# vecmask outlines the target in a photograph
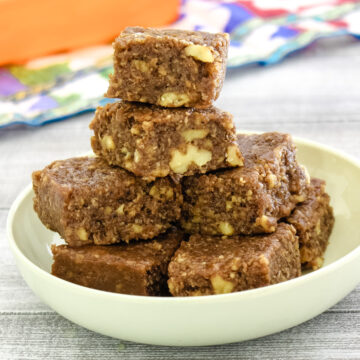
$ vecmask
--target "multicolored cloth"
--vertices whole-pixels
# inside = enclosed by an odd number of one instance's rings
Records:
[[[227,66],[233,68],[255,63],[266,65],[276,63],[289,54],[307,46],[319,38],[347,34],[360,38],[360,0],[267,0],[227,1],[183,0],[180,18],[170,27],[215,32],[229,32],[231,41]],[[108,74],[112,72],[112,45],[104,45],[59,55],[50,56],[30,61],[23,66],[11,66],[0,68],[0,127],[18,123],[34,126],[66,118],[85,111],[94,110],[97,106],[113,100],[102,97],[108,87]]]

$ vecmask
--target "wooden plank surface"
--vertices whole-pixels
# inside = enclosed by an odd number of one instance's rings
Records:
[[[339,303],[320,316],[292,329],[263,338],[247,342],[214,347],[192,348],[171,348],[136,344],[105,337],[84,329],[59,316],[39,300],[26,285],[18,272],[7,244],[5,225],[9,207],[22,188],[30,182],[30,175],[33,170],[41,168],[53,160],[77,155],[90,151],[89,138],[91,134],[87,126],[93,114],[87,114],[38,128],[16,126],[0,130],[0,359],[7,359],[118,359],[207,359],[211,357],[229,359],[360,359],[360,286]],[[238,129],[264,131],[276,130],[318,141],[340,149],[360,159],[360,43],[350,38],[326,39],[305,52],[287,59],[282,64],[271,67],[253,67],[229,71],[221,96],[217,103],[219,107],[232,113]]]
[[[132,343],[98,335],[74,324],[56,314],[45,312],[38,313],[11,313],[0,315],[1,325],[7,331],[0,334],[0,339],[3,343],[1,354],[3,359],[85,359],[152,359],[156,360],[177,359],[284,359],[360,359],[360,354],[360,314],[349,312],[327,312],[306,323],[281,333],[258,339],[241,343],[209,347],[161,347]],[[336,333],[336,341],[333,340]]]

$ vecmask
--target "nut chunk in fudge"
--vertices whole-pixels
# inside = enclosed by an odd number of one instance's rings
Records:
[[[169,278],[168,283],[171,294],[175,296],[197,296],[228,293],[266,286],[284,281],[300,276],[301,271],[298,241],[294,227],[282,222],[274,233],[252,236],[215,237],[204,235],[192,235],[188,242],[183,242],[176,252],[169,265]]]
[[[312,177],[309,189],[309,194],[306,201],[298,205],[290,216],[285,220],[289,223],[293,225],[296,229],[299,240],[300,253],[301,257],[301,262],[304,268],[309,268],[316,270],[322,266],[324,253],[327,247],[329,238],[335,221],[332,208],[330,205],[330,197],[325,191],[325,181]]]
[[[126,294],[158,296],[168,295],[167,280],[167,270],[168,264],[183,237],[181,231],[172,230],[151,241],[140,241],[127,244],[119,244],[108,246],[99,246],[91,245],[75,248],[64,245],[57,246],[53,245],[52,249],[54,260],[52,267],[52,274],[65,280],[88,287],[101,290]]]
[[[222,87],[225,74],[229,38],[228,34],[221,33],[213,34],[204,32],[169,29],[164,30],[136,27],[129,27],[123,31],[113,44],[114,50],[114,74],[110,76],[110,82],[106,96],[112,98],[120,98],[125,100],[143,102],[168,107],[192,107],[205,108],[211,105],[218,97]]]
[[[161,178],[152,183],[147,183],[122,169],[109,166],[105,161],[99,158],[80,157],[54,162],[41,171],[33,172],[34,208],[42,222],[50,229],[59,233],[70,246],[80,246],[88,244],[110,244],[133,239],[150,239],[165,231],[179,218],[182,199],[180,186],[175,184],[170,178]]]
[[[244,166],[229,170],[225,170],[198,176],[184,178],[182,182],[183,187],[184,201],[181,223],[183,228],[190,233],[198,233],[212,235],[226,235],[268,233],[275,231],[279,219],[289,215],[297,203],[305,200],[306,192],[306,186],[310,182],[306,172],[296,161],[296,151],[290,135],[277,133],[265,133],[260,135],[238,135],[237,142],[244,159]]]
[[[236,137],[231,115],[214,107],[206,109],[169,109],[145,104],[120,101],[97,109],[95,117],[89,127],[95,131],[91,141],[94,152],[105,159],[111,164],[120,166],[143,178],[148,180],[169,175],[190,175],[227,167],[234,167],[243,165],[243,159],[236,144]]]

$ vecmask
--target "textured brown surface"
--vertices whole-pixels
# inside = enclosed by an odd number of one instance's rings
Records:
[[[184,229],[190,233],[199,233],[211,235],[226,235],[268,233],[274,232],[279,219],[290,214],[297,203],[304,200],[306,195],[306,187],[309,181],[305,171],[296,161],[296,151],[290,135],[273,132],[256,135],[238,135],[237,142],[245,160],[244,167],[210,173],[205,175],[187,177],[182,180],[184,199],[183,211],[181,222]]]
[[[161,178],[152,183],[146,183],[125,170],[109,166],[104,160],[97,158],[91,158],[83,157],[54,162],[41,171],[33,172],[33,185],[35,193],[34,208],[42,222],[50,229],[59,233],[70,246],[79,246],[93,243],[98,244],[109,244],[132,239],[150,239],[165,231],[179,218],[182,199],[180,186],[175,184],[170,178]]]
[[[54,262],[52,266],[52,274],[63,279],[77,284],[96,289],[120,293],[138,295],[151,295],[155,296],[168,295],[167,280],[167,269],[169,261],[183,238],[182,233],[174,229],[150,241],[140,241],[123,244],[104,246],[89,245],[78,248],[74,248],[64,245],[57,246],[53,245],[52,250],[54,257]]]
[[[204,108],[210,106],[214,100],[218,97],[223,84],[229,38],[227,34],[212,34],[203,32],[168,29],[164,30],[136,27],[125,29],[115,41],[113,45],[114,49],[114,74],[110,76],[110,82],[106,97],[119,98],[130,101],[139,101],[169,107],[176,107],[180,106]]]
[[[226,360],[242,359],[247,360],[264,359],[270,360],[289,359],[295,360],[336,358],[353,360],[360,358],[359,338],[360,326],[360,285],[337,304],[317,317],[291,329],[255,340],[219,346],[195,347],[168,347],[140,344],[108,337],[88,330],[69,321],[44,304],[40,298],[34,295],[22,279],[6,241],[0,241],[0,277],[1,291],[0,302],[2,343],[1,356],[8,360],[15,360],[26,357],[36,360],[63,358],[100,358],[110,360],[126,359],[141,360],[147,359],[168,360],[206,360],[210,358]],[[278,130],[335,147],[359,159],[360,117],[360,82],[352,80],[360,77],[359,54],[360,43],[352,38],[336,37],[324,40],[276,66],[263,69],[255,69],[256,75],[235,71],[226,80],[221,94],[219,106],[234,114],[238,127],[262,131],[274,131]],[[87,113],[67,120],[36,128],[17,126],[1,130],[0,150],[0,168],[10,170],[0,172],[1,193],[0,200],[0,238],[6,239],[6,220],[11,203],[27,183],[32,170],[41,168],[54,159],[66,158],[89,150],[89,133],[87,127],[93,115]],[[215,320],[222,317],[222,311],[214,314]],[[334,197],[334,207],[343,199]],[[346,66],[342,65],[346,56]]]
[[[221,168],[241,165],[243,161],[235,141],[236,137],[231,115],[214,107],[206,109],[169,109],[156,106],[120,101],[97,109],[96,114],[89,127],[95,131],[91,141],[94,152],[112,164],[118,165],[148,180],[169,175],[175,175],[179,176],[205,172]]]
[[[325,181],[314,178],[311,181],[310,191],[306,201],[298,205],[290,216],[285,220],[295,227],[299,238],[299,243],[302,265],[307,268],[317,269],[322,266],[324,253],[327,247],[329,238],[335,221],[332,208],[330,205],[330,197],[325,191]]]
[[[202,235],[193,235],[188,242],[183,242],[175,254],[169,265],[169,289],[173,296],[195,296],[227,293],[260,287],[281,282],[301,275],[298,240],[295,234],[295,229],[290,225],[282,223],[278,227],[275,233],[263,235],[250,236],[217,237]]]

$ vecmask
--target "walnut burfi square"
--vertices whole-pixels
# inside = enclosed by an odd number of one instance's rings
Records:
[[[179,220],[182,200],[180,185],[175,183],[169,178],[161,178],[151,183],[147,183],[123,169],[110,166],[101,158],[81,157],[54,162],[42,170],[33,173],[34,203],[34,208],[42,222],[50,229],[59,233],[70,246],[80,246],[88,244],[110,244],[133,239],[150,239],[167,230],[173,221]]]
[[[300,257],[297,238],[293,226],[283,223],[282,222],[274,233],[252,236],[217,237],[205,235],[192,235],[188,242],[183,242],[175,254],[169,265],[169,278],[168,283],[171,294],[175,296],[196,296],[228,293],[266,286],[288,280],[301,275]]]
[[[167,268],[170,260],[183,238],[182,233],[174,229],[150,241],[139,241],[128,244],[120,244],[104,246],[89,245],[77,248],[73,248],[65,245],[52,246],[54,261],[52,267],[52,274],[65,280],[88,287],[101,290],[126,294],[139,295],[162,296],[169,294],[167,286]]]
[[[192,107],[205,108],[211,105],[218,97],[224,80],[229,39],[228,34],[221,33],[213,34],[197,31],[193,31],[169,29],[160,30],[151,28],[130,27],[125,29],[115,41],[113,45],[114,49],[114,74],[110,76],[109,86],[106,96],[112,98],[119,98],[130,101],[144,102],[167,107]]]
[[[182,180],[184,200],[181,222],[183,228],[190,233],[198,233],[212,235],[227,235],[269,233],[275,231],[279,219],[289,215],[297,203],[305,200],[309,178],[304,168],[299,165],[296,159],[296,150],[290,135],[278,133],[266,133],[250,135],[238,135],[237,143],[244,158],[244,166],[235,169],[219,171],[203,175],[187,177]]]
[[[186,108],[170,109],[160,107],[153,105],[120,101],[97,109],[95,117],[90,125],[94,132],[91,142],[94,152],[105,159],[111,164],[118,165],[147,180],[152,180],[157,177],[163,177],[168,175],[185,176],[222,168],[239,166],[243,165],[243,159],[236,143],[235,130],[231,115],[214,107],[206,109],[190,109]]]
[[[328,241],[335,221],[332,208],[330,205],[330,197],[325,191],[325,181],[312,177],[309,189],[309,194],[306,201],[296,206],[295,211],[285,220],[294,226],[297,232],[299,239],[301,262],[304,268],[310,268],[315,270],[321,267],[323,263],[323,256],[328,244]]]

